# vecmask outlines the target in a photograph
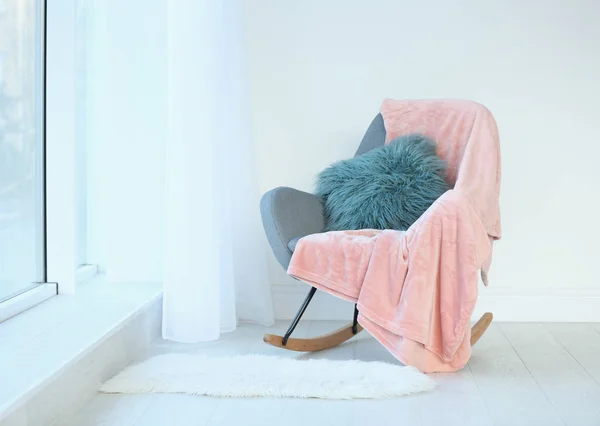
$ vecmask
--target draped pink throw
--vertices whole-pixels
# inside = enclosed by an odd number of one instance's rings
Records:
[[[397,101],[385,100],[381,109],[387,134],[386,143],[401,135],[419,132],[437,141],[439,155],[448,162],[447,179],[454,187],[443,195],[406,231],[384,230],[335,231],[306,236],[298,242],[288,269],[289,274],[331,294],[358,304],[360,324],[404,364],[415,366],[424,372],[440,372],[455,371],[465,366],[471,354],[470,339],[470,321],[477,296],[479,270],[485,285],[492,254],[492,242],[501,236],[499,205],[500,177],[500,156],[497,126],[490,112],[481,105],[470,101],[429,100]]]

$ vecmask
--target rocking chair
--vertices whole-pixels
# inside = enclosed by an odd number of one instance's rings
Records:
[[[269,244],[278,263],[287,270],[297,243],[302,237],[312,234],[324,232],[325,222],[321,198],[316,195],[287,187],[278,187],[264,194],[260,204],[262,220]],[[306,339],[290,337],[312,299],[317,289],[312,286],[309,292],[285,334],[281,336],[265,333],[263,341],[271,345],[294,351],[309,352],[324,350],[338,345],[350,339],[363,329],[358,322],[358,311],[355,304],[353,320],[347,325],[333,332],[320,336]],[[385,144],[386,132],[382,116],[378,114],[371,123],[354,156],[360,155]],[[471,346],[477,342],[489,326],[493,318],[492,313],[484,313],[471,330]]]

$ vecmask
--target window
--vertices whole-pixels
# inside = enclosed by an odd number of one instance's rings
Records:
[[[39,0],[0,0],[0,309],[0,321],[29,305],[56,293],[56,287],[46,285],[45,220],[45,140],[44,103],[45,97],[44,76],[45,16],[44,2]]]

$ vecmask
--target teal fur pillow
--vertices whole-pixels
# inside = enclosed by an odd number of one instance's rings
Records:
[[[335,163],[319,174],[316,180],[316,194],[323,198],[326,221],[326,230],[388,229],[405,230],[421,216],[434,201],[451,187],[445,182],[446,162],[436,155],[436,143],[430,139],[417,133],[397,138],[387,145],[376,148],[362,155]]]

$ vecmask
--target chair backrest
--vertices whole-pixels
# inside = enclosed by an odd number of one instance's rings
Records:
[[[375,117],[371,123],[364,136],[355,154],[355,156],[361,155],[373,149],[384,145],[386,137],[386,132],[382,115],[379,112]]]

